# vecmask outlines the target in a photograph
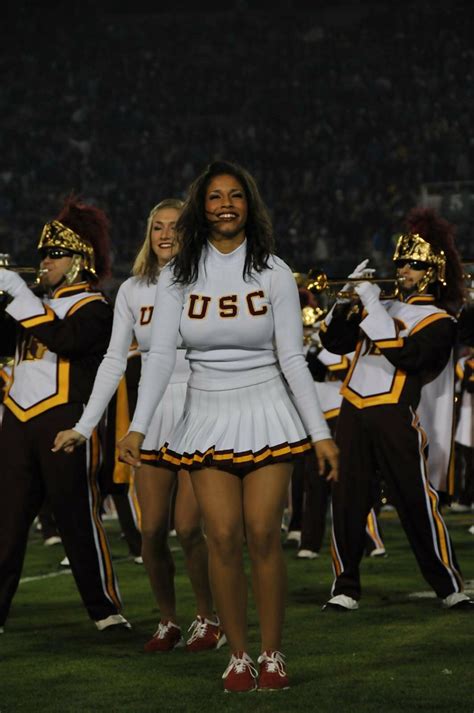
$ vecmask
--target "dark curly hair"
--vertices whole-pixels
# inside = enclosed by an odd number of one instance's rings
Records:
[[[226,161],[217,161],[210,164],[200,176],[191,184],[185,204],[176,226],[180,247],[179,253],[173,260],[173,271],[176,283],[189,284],[197,280],[199,260],[210,233],[209,225],[205,213],[205,199],[207,187],[212,179],[217,176],[230,175],[237,179],[242,186],[247,200],[248,213],[245,231],[247,242],[247,249],[243,273],[244,280],[251,275],[252,271],[260,272],[268,266],[268,260],[274,249],[273,229],[269,213],[261,197],[256,183],[250,173],[237,164]]]
[[[411,210],[406,217],[406,225],[409,232],[415,234],[419,234],[423,239],[431,244],[436,252],[444,251],[446,258],[446,272],[445,277],[446,285],[442,285],[438,280],[434,285],[434,294],[437,305],[454,315],[458,314],[465,300],[465,289],[462,264],[455,243],[455,227],[430,208],[417,207]]]

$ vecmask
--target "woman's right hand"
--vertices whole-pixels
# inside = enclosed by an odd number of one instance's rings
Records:
[[[140,456],[140,449],[144,440],[144,435],[138,432],[132,431],[125,435],[117,444],[119,455],[119,460],[134,467],[140,467],[141,463]]]
[[[337,482],[339,478],[339,450],[336,444],[332,438],[315,441],[312,445],[315,452],[319,468],[320,475],[323,475],[329,481]]]
[[[72,453],[76,447],[82,444],[86,441],[86,438],[72,428],[67,430],[58,432],[53,445],[52,452],[58,452],[63,449],[67,453]]]

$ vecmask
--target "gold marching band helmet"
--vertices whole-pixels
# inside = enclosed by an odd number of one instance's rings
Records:
[[[436,251],[431,244],[426,241],[417,233],[400,234],[393,257],[393,261],[406,260],[418,261],[429,265],[426,273],[418,284],[418,291],[423,292],[431,282],[438,281],[444,286],[446,285],[446,257],[443,250]]]
[[[93,277],[97,278],[95,263],[94,250],[91,244],[86,240],[77,234],[75,231],[56,220],[54,220],[45,224],[38,246],[38,250],[49,247],[68,250],[78,256],[76,273],[71,281],[73,281],[79,272],[80,257],[82,257],[84,262],[82,269],[90,273]]]

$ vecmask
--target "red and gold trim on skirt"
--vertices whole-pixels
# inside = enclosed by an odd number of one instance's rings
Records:
[[[233,450],[217,450],[213,447],[209,447],[205,452],[196,451],[192,453],[179,454],[169,448],[166,442],[159,451],[147,451],[141,450],[141,459],[143,464],[175,470],[193,470],[205,468],[215,468],[239,475],[244,475],[258,468],[280,462],[287,462],[303,455],[312,448],[309,437],[295,443],[283,443],[272,446],[266,446],[257,451],[234,452]]]

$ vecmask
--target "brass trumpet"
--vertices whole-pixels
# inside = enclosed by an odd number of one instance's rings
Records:
[[[374,277],[358,278],[329,279],[324,272],[311,269],[308,274],[306,288],[314,294],[326,293],[330,296],[338,298],[355,298],[357,294],[354,289],[346,290],[341,289],[337,290],[333,288],[338,285],[343,286],[351,282],[355,284],[362,282],[368,282],[380,285],[389,285],[393,286],[391,292],[387,293],[382,288],[381,299],[393,299],[397,297],[399,293],[399,288],[404,278],[400,277],[394,278],[378,278]]]
[[[10,255],[6,253],[0,253],[0,267],[21,274],[30,274],[35,275],[34,281],[27,286],[34,287],[39,285],[41,276],[47,272],[47,270],[36,267],[28,266],[22,266],[12,265],[10,261]],[[2,298],[2,306],[3,304],[3,299],[5,295],[4,291],[0,290],[0,298]]]
[[[28,274],[42,274],[47,272],[47,270],[44,270],[33,267],[27,266],[8,266],[0,264],[0,268],[4,268],[17,273]]]
[[[303,326],[305,328],[312,328],[315,324],[323,319],[326,315],[328,310],[324,306],[320,304],[321,300],[318,300],[318,303],[311,304],[307,304],[301,308],[301,314]],[[307,289],[308,277],[307,273],[292,272],[299,290],[303,290]]]
[[[10,255],[6,253],[0,253],[0,268],[4,268],[18,273],[31,274],[36,274],[39,272],[45,272],[43,271],[39,271],[37,267],[25,266],[20,266],[12,265],[10,261]]]

